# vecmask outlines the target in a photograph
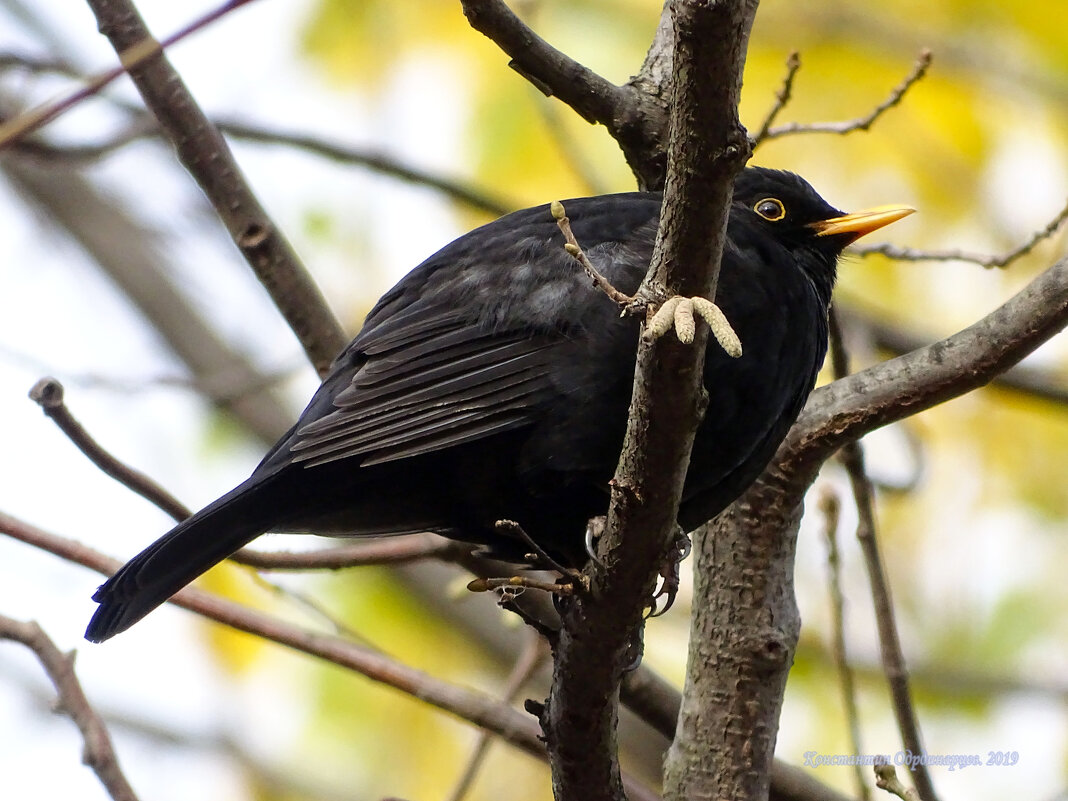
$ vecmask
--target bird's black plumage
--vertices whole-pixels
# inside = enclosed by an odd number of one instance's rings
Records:
[[[265,531],[355,536],[430,531],[488,546],[504,558],[521,559],[528,547],[508,540],[493,527],[497,519],[514,519],[547,551],[571,566],[583,563],[585,521],[607,511],[607,484],[618,460],[629,406],[639,320],[619,317],[618,307],[589,281],[568,254],[547,205],[515,212],[459,238],[422,263],[382,297],[294,426],[270,451],[248,480],[167,533],[117,572],[93,597],[100,605],[85,636],[99,642],[129,627],[194,578]],[[707,350],[704,377],[710,405],[697,434],[678,516],[688,531],[721,511],[760,473],[802,408],[827,350],[826,316],[840,249],[869,228],[854,226],[841,233],[819,226],[842,215],[792,173],[749,167],[736,182],[716,300],[742,341],[743,357],[734,360],[712,343]],[[625,293],[634,292],[648,268],[662,199],[655,193],[629,193],[564,201],[577,240],[609,280]]]

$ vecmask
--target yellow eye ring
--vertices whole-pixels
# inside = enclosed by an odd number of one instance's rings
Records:
[[[783,219],[786,215],[785,207],[781,201],[776,198],[766,198],[759,201],[753,206],[753,210],[763,218],[770,221],[778,221]]]

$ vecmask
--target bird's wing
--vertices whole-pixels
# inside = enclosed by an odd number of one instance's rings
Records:
[[[365,466],[410,457],[465,443],[532,423],[531,411],[551,389],[548,374],[549,353],[563,340],[560,334],[494,330],[465,321],[449,310],[429,310],[425,307],[395,315],[385,324],[364,332],[353,342],[348,354],[354,371],[347,385],[336,391],[329,413],[298,426],[289,444],[290,460],[312,466],[352,457]]]

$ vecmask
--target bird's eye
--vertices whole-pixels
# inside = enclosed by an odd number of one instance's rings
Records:
[[[779,200],[775,198],[767,198],[759,201],[753,206],[754,211],[764,218],[770,221],[776,221],[781,220],[785,217],[786,213],[783,203]]]

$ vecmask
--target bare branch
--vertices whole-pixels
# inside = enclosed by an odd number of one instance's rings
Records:
[[[975,324],[943,340],[866,369],[816,390],[775,458],[778,468],[807,487],[819,465],[845,442],[859,438],[870,431],[985,385],[1068,325],[1068,257],[1063,258],[1034,278],[1024,289]]]
[[[346,338],[338,322],[290,246],[251,191],[220,132],[212,126],[162,51],[158,51],[143,63],[129,69],[130,77],[174,146],[179,157],[210,200],[238,246],[302,344],[320,376],[326,373],[335,355],[345,346]],[[128,0],[88,0],[101,30],[123,60],[128,51],[154,41],[134,5]]]
[[[789,135],[816,133],[847,134],[856,131],[867,131],[879,117],[902,101],[909,89],[925,76],[932,61],[933,56],[930,50],[924,49],[920,54],[907,77],[892,89],[888,97],[867,114],[855,119],[839,122],[813,123],[791,123],[762,131],[761,142]]]
[[[467,589],[473,592],[485,592],[500,589],[534,589],[561,596],[572,596],[575,590],[572,584],[561,584],[543,581],[531,577],[521,576],[511,576],[509,577],[499,577],[477,578],[467,584]]]
[[[287,571],[338,570],[362,566],[406,563],[431,558],[451,561],[460,555],[470,551],[470,545],[447,539],[428,532],[349,544],[305,552],[279,551],[263,551],[244,548],[229,557],[231,561],[259,570],[272,571]]]
[[[442,176],[402,162],[386,153],[363,149],[304,134],[270,129],[233,120],[219,120],[216,124],[223,133],[245,141],[293,147],[340,163],[360,166],[410,183],[431,188],[471,207],[499,217],[515,209],[515,204],[484,189],[478,189],[457,180]]]
[[[253,568],[271,570],[334,570],[372,564],[393,564],[427,558],[444,558],[468,551],[470,546],[428,533],[368,542],[363,542],[308,552],[263,552],[245,548],[229,557],[233,561]],[[158,507],[179,522],[191,516],[192,511],[147,475],[127,465],[103,448],[76,419],[65,404],[63,385],[54,378],[43,378],[31,389],[30,396],[89,460],[106,474]]]
[[[64,390],[62,384],[54,378],[43,378],[34,385],[28,395],[92,463],[109,476],[169,514],[177,520],[182,520],[191,515],[191,511],[161,486],[145,474],[126,465],[102,448],[74,417],[64,403]]]
[[[566,241],[565,249],[581,266],[597,287],[612,300],[622,307],[633,305],[636,299],[616,289],[592,263],[578,242],[573,232],[563,204],[559,201],[553,201],[550,207],[553,216]]]
[[[924,752],[922,737],[911,694],[907,669],[898,631],[889,586],[878,543],[874,506],[874,491],[866,470],[863,450],[859,442],[855,440],[844,444],[838,454],[848,474],[858,517],[856,535],[863,553],[870,583],[885,675],[890,689],[895,715],[905,748],[916,755]],[[829,318],[832,371],[838,380],[849,374],[848,359],[836,314],[832,308]],[[926,764],[919,764],[914,767],[916,786],[922,801],[938,801]]]
[[[752,137],[754,151],[767,136],[774,121],[789,102],[792,96],[792,90],[794,79],[801,66],[800,55],[798,51],[792,51],[788,57],[786,63],[786,72],[780,89],[776,94],[774,103],[769,111],[756,135]]]
[[[832,657],[839,676],[844,710],[854,754],[864,754],[860,733],[860,724],[856,693],[854,672],[848,660],[845,635],[845,601],[840,578],[840,560],[837,539],[840,511],[840,502],[833,490],[826,487],[819,500],[819,507],[824,519],[824,537],[827,544],[827,560],[829,572],[829,586],[832,615]],[[863,767],[859,764],[853,766],[857,795],[865,801],[870,800],[870,790],[864,779]]]
[[[82,761],[92,769],[114,801],[137,801],[137,796],[120,768],[109,733],[103,721],[90,704],[74,671],[75,652],[63,653],[36,622],[21,622],[0,614],[0,638],[23,644],[33,651],[58,693],[56,709],[70,717],[81,733],[84,745]]]
[[[853,248],[851,252],[865,256],[877,253],[893,259],[905,261],[963,261],[975,263],[987,268],[1002,268],[1008,266],[1034,249],[1037,245],[1053,236],[1068,219],[1068,202],[1043,228],[1036,231],[1021,244],[999,255],[984,254],[956,249],[944,250],[929,250],[897,247],[889,244],[878,244]]]
[[[526,684],[541,667],[549,655],[548,650],[539,636],[534,631],[528,631],[526,642],[506,682],[502,696],[502,700],[507,703],[512,703]],[[448,801],[461,801],[469,790],[484,762],[493,739],[492,733],[486,730],[481,730],[469,760],[455,786],[447,797]]]
[[[493,195],[460,182],[407,164],[383,152],[358,148],[309,135],[270,129],[242,122],[216,119],[212,121],[222,133],[234,138],[261,144],[291,147],[341,164],[357,166],[413,184],[428,187],[480,211],[499,216],[514,209],[515,205]],[[75,162],[90,162],[112,153],[136,140],[157,136],[161,132],[153,117],[146,115],[109,140],[96,144],[58,146],[30,140],[15,145],[16,152],[51,163],[66,161]]]
[[[605,125],[620,146],[641,187],[651,189],[662,187],[664,175],[664,133],[666,129],[665,106],[647,91],[646,85],[615,85],[554,48],[525,25],[502,0],[462,0],[463,10],[472,27],[492,40],[511,59],[509,65],[547,96],[555,96],[588,121]]]
[[[1068,405],[1068,381],[1055,369],[1049,369],[1024,363],[1016,365],[995,377],[990,385],[1011,390],[1063,405]],[[838,307],[838,315],[847,328],[853,326],[862,329],[869,337],[874,347],[899,356],[930,344],[935,337],[921,335],[897,325],[882,321],[852,308]]]
[[[86,79],[86,85],[82,88],[64,98],[25,113],[10,121],[0,125],[0,151],[11,146],[58,117],[86,99],[97,94],[107,85],[130,70],[134,70],[162,53],[164,49],[219,19],[226,14],[245,4],[251,0],[230,0],[219,7],[203,15],[159,43],[146,34],[119,53],[121,65]],[[41,64],[49,64],[65,71],[69,68],[61,61],[48,61]]]
[[[597,551],[605,566],[588,568],[593,590],[575,597],[565,608],[554,663],[553,689],[541,718],[550,754],[556,797],[616,801],[623,796],[615,740],[617,713],[616,689],[626,666],[634,661],[640,625],[664,557],[670,551],[682,483],[699,414],[698,385],[707,332],[701,331],[694,345],[686,346],[672,338],[640,342],[632,404],[623,454],[613,482],[608,520]],[[650,270],[639,296],[656,299],[675,294],[713,298],[733,180],[748,154],[748,140],[736,117],[741,74],[755,2],[700,3],[672,3],[673,73],[669,169],[658,237]],[[668,776],[681,797],[700,797],[684,789],[688,779]],[[701,745],[705,757],[715,737]]]

